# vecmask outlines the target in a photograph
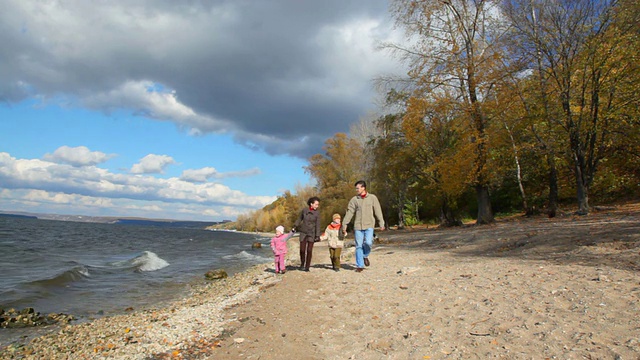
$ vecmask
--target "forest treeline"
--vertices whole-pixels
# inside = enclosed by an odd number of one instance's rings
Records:
[[[368,181],[368,189],[379,197],[388,224],[402,226],[425,222],[449,226],[460,225],[464,218],[474,218],[478,224],[492,223],[497,213],[545,214],[555,217],[560,206],[570,206],[585,216],[593,205],[637,198],[640,193],[640,2],[633,0],[474,0],[420,1],[398,0],[391,3],[390,10],[406,37],[402,42],[380,45],[410,69],[404,78],[382,76],[376,81],[385,97],[385,104],[373,119],[362,119],[346,133],[339,133],[326,141],[323,154],[312,155],[305,169],[317,184],[286,192],[273,203],[257,211],[240,216],[233,225],[241,231],[271,231],[278,223],[290,227],[309,196],[320,196],[323,224],[329,224],[332,212],[344,213],[356,181],[362,179]]]

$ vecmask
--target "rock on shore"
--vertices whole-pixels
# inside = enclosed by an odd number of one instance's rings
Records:
[[[33,308],[28,307],[21,310],[11,309],[3,310],[5,309],[0,309],[0,328],[17,328],[50,325],[58,323],[62,323],[67,324],[75,319],[72,315],[57,313],[52,313],[45,315],[35,311]]]

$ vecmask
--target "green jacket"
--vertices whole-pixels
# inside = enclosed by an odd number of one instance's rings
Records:
[[[342,227],[345,231],[348,225],[355,213],[354,228],[356,230],[363,230],[375,227],[375,220],[377,219],[380,227],[384,227],[385,224],[380,204],[376,196],[368,192],[364,198],[358,195],[354,196],[349,202],[346,214],[344,218]]]

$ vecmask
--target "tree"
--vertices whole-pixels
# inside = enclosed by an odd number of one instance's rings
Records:
[[[451,96],[446,95],[441,98],[432,100],[412,98],[408,101],[406,113],[403,118],[402,128],[414,158],[415,173],[426,185],[425,189],[439,202],[440,212],[440,225],[445,226],[457,226],[462,224],[457,208],[457,200],[464,191],[471,179],[463,174],[472,174],[474,166],[473,158],[468,156],[470,143],[463,144],[462,139],[460,124],[465,122],[457,116],[459,114],[457,102],[451,100]]]
[[[376,165],[376,160],[373,152],[374,150],[372,145],[375,139],[379,138],[382,134],[378,126],[376,125],[378,116],[373,113],[368,113],[364,116],[360,117],[358,121],[350,125],[348,135],[349,138],[355,140],[360,146],[363,152],[363,163],[359,167],[363,172],[364,174],[368,174],[372,173]]]
[[[514,86],[505,86],[499,85],[500,89],[496,95],[494,106],[490,110],[493,118],[497,120],[495,126],[501,130],[495,129],[494,142],[494,157],[501,157],[508,158],[508,161],[496,161],[495,164],[501,164],[507,174],[514,173],[522,203],[522,210],[528,215],[532,215],[532,209],[528,200],[523,178],[523,170],[521,160],[521,151],[519,141],[523,138],[520,133],[522,132],[522,117],[520,111],[519,102],[511,90]],[[513,172],[506,170],[514,168]],[[509,81],[505,83],[510,85]]]
[[[331,214],[335,212],[343,213],[347,206],[349,199],[354,195],[353,188],[355,182],[364,178],[367,173],[364,150],[358,142],[343,133],[337,133],[334,137],[327,140],[324,147],[325,153],[313,155],[309,160],[309,165],[304,169],[316,180],[318,193],[322,203],[323,210],[321,214],[323,223],[331,221]]]
[[[396,44],[387,45],[404,59],[409,61],[410,71],[408,75],[416,81],[416,97],[427,97],[445,91],[460,102],[468,124],[469,136],[466,140],[473,145],[469,154],[473,159],[471,185],[475,187],[478,204],[477,224],[494,222],[489,193],[488,142],[487,126],[490,120],[483,108],[483,103],[494,91],[493,86],[501,75],[503,52],[502,42],[505,31],[505,24],[500,18],[496,1],[484,0],[449,0],[445,1],[431,0],[396,0],[392,8],[397,24],[406,30],[409,45],[403,46]]]
[[[632,27],[622,25],[627,19],[614,28],[617,0],[581,0],[567,1],[545,0],[507,0],[505,11],[518,31],[521,49],[528,52],[535,61],[540,83],[540,94],[544,97],[545,115],[548,126],[559,129],[564,133],[567,146],[565,154],[570,162],[575,180],[578,214],[587,214],[589,210],[589,188],[593,182],[600,162],[612,151],[611,134],[620,124],[616,119],[626,106],[621,102],[620,85],[629,76],[633,76],[627,63],[623,58],[626,34]],[[548,95],[551,91],[557,94],[555,104],[550,101]]]
[[[405,228],[405,206],[409,189],[416,180],[414,156],[401,128],[402,114],[388,114],[376,120],[376,126],[380,131],[381,135],[371,141],[376,166],[372,168],[372,175],[378,185],[376,186],[382,205],[388,203],[388,207],[396,210],[398,228]]]

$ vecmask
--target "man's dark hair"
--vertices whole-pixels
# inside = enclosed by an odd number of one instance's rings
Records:
[[[366,182],[364,180],[360,180],[358,181],[353,185],[356,186],[360,184],[363,188],[367,189],[366,188]]]
[[[307,205],[311,206],[311,204],[312,204],[316,201],[320,202],[320,199],[318,197],[314,196],[314,197],[309,198],[307,202]]]

